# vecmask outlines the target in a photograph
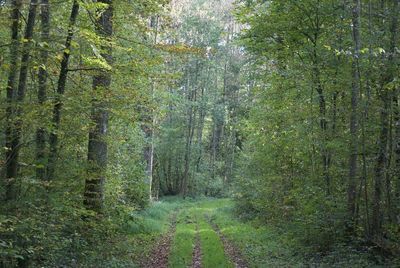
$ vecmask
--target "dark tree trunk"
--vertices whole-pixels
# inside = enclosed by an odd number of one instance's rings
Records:
[[[358,107],[360,87],[360,78],[359,61],[361,44],[360,35],[360,13],[361,11],[360,0],[353,0],[352,20],[353,26],[353,39],[354,47],[352,69],[352,80],[351,103],[350,128],[350,147],[349,168],[348,191],[348,195],[347,206],[349,218],[348,226],[348,230],[351,234],[354,230],[354,226],[356,211],[356,203],[357,167],[358,145]]]
[[[47,179],[50,180],[54,178],[54,175],[57,161],[58,153],[58,132],[60,127],[61,115],[61,110],[63,105],[62,101],[62,97],[64,93],[67,79],[69,61],[71,49],[71,45],[75,29],[76,21],[78,16],[79,10],[79,4],[77,0],[75,0],[73,4],[70,16],[68,28],[68,32],[65,44],[65,47],[61,64],[60,72],[58,81],[57,86],[57,91],[53,106],[53,113],[52,124],[53,128],[49,138],[49,156],[47,168]]]
[[[372,222],[371,231],[375,236],[379,236],[382,224],[382,213],[381,209],[382,195],[382,186],[385,175],[387,159],[387,147],[388,143],[389,123],[389,98],[387,90],[382,88],[381,91],[381,98],[383,105],[381,109],[381,130],[379,138],[379,148],[377,162],[375,168],[375,175],[374,190],[372,212]]]
[[[10,70],[8,75],[7,92],[6,124],[5,137],[7,150],[5,159],[6,167],[5,181],[6,195],[5,199],[10,200],[14,199],[16,195],[14,187],[17,174],[17,165],[13,148],[13,134],[14,110],[13,112],[15,89],[15,84],[17,76],[17,72],[19,53],[19,24],[20,18],[21,0],[13,0],[11,3],[11,22],[12,20],[11,29],[10,64]]]
[[[92,110],[91,119],[95,127],[89,131],[88,157],[88,174],[85,182],[84,203],[86,208],[97,212],[101,212],[103,207],[104,191],[104,185],[106,173],[107,159],[107,145],[106,138],[108,123],[108,114],[106,100],[95,98],[92,101]],[[108,5],[98,18],[96,22],[96,32],[107,42],[111,42],[113,31],[113,11],[112,0],[101,0],[100,2]],[[102,91],[109,91],[111,84],[111,71],[103,70],[93,77],[93,89],[95,95]],[[102,57],[106,60],[108,64],[112,65],[112,48],[110,43],[102,46]]]
[[[21,64],[16,100],[16,107],[15,114],[16,118],[13,126],[13,130],[11,146],[11,157],[7,163],[7,178],[12,182],[7,190],[6,197],[8,199],[14,199],[17,197],[16,180],[18,169],[18,164],[19,154],[21,147],[22,126],[23,122],[21,117],[22,115],[22,107],[26,93],[26,88],[30,58],[30,54],[32,45],[32,39],[36,16],[37,4],[37,0],[31,0],[29,6],[29,10],[27,23],[24,36],[25,42],[22,49]]]
[[[319,105],[320,129],[321,127],[322,137],[323,141],[321,147],[321,151],[323,170],[323,176],[325,180],[326,187],[326,191],[327,195],[331,195],[331,189],[330,166],[330,153],[327,147],[328,137],[329,133],[328,132],[327,111],[324,90],[321,80],[321,75],[319,63],[319,56],[317,50],[318,39],[319,34],[317,31],[314,36],[315,36],[313,47],[312,63],[313,81],[314,86],[317,93],[318,93]]]
[[[38,101],[41,109],[44,109],[44,105],[47,99],[47,77],[48,73],[46,68],[48,60],[48,47],[44,44],[49,44],[50,21],[50,17],[49,0],[41,0],[41,37],[40,41],[43,43],[43,47],[40,52],[38,80]],[[45,128],[42,122],[37,130],[36,137],[36,175],[37,179],[44,180],[46,177],[46,133]],[[43,119],[43,110],[41,110],[40,113]]]
[[[394,150],[395,166],[394,187],[395,185],[394,194],[394,204],[397,204],[394,213],[397,217],[397,222],[400,222],[400,116],[399,93],[399,87],[397,86],[394,91],[393,103],[394,105]],[[400,9],[400,0],[395,0],[393,10],[393,18],[391,30],[391,51],[392,55],[391,62],[391,68],[395,68],[398,64],[398,58],[394,57],[393,50],[396,46],[398,38],[398,17]],[[393,69],[390,71],[394,71]]]
[[[381,203],[382,203],[383,185],[385,178],[387,167],[389,162],[388,155],[389,154],[388,149],[390,125],[390,108],[392,100],[391,94],[385,86],[394,80],[396,70],[394,53],[396,53],[397,25],[398,0],[396,0],[393,5],[393,14],[390,32],[391,32],[390,45],[388,52],[389,52],[387,57],[383,58],[383,62],[386,67],[382,74],[381,79],[380,95],[382,103],[381,114],[381,129],[378,143],[379,147],[378,156],[375,168],[375,175],[372,218],[372,224],[371,228],[372,234],[376,237],[380,237],[383,220],[383,213]],[[390,206],[390,199],[391,195],[390,186],[390,178],[387,178],[387,182],[389,189],[386,194],[388,200],[387,205]]]

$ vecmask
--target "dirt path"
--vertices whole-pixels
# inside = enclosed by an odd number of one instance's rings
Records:
[[[249,266],[247,262],[243,257],[242,254],[239,249],[224,236],[218,226],[213,222],[209,216],[209,215],[205,214],[205,217],[215,232],[217,233],[221,240],[223,244],[225,253],[230,259],[236,268],[248,268]]]
[[[209,213],[215,213],[215,207],[208,208],[206,203],[198,207],[186,207],[180,210],[180,215],[174,214],[171,221],[171,226],[167,234],[160,238],[152,250],[149,258],[142,263],[142,267],[147,268],[187,267],[194,268],[233,268],[248,268],[249,265],[238,248],[228,239],[224,235],[219,227],[211,218]]]
[[[202,267],[202,263],[201,261],[202,257],[201,246],[198,223],[196,223],[196,237],[195,246],[193,252],[193,259],[192,268],[200,268]]]
[[[176,228],[176,223],[177,213],[176,213],[172,216],[171,225],[171,226],[167,234],[162,237],[158,242],[152,251],[149,259],[144,263],[142,265],[143,268],[167,268],[168,266],[168,261],[171,245],[172,240],[174,236]]]

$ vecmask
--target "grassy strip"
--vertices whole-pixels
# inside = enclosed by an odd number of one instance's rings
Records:
[[[197,217],[199,221],[199,233],[203,256],[202,257],[202,263],[203,267],[233,268],[233,265],[227,257],[224,252],[223,245],[218,235],[206,221],[204,217],[205,209],[198,209],[197,212]],[[203,215],[198,215],[200,213]]]
[[[186,268],[192,264],[192,256],[195,240],[196,226],[193,220],[193,209],[188,209],[181,212],[178,217],[177,220],[176,230],[169,257],[169,262],[168,266],[172,268]]]

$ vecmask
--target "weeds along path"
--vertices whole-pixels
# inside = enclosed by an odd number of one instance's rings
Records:
[[[158,242],[152,251],[150,259],[145,263],[144,262],[143,267],[148,268],[167,268],[168,266],[168,262],[170,251],[171,246],[171,242],[173,238],[176,231],[176,221],[178,212],[177,212],[172,215],[171,226],[169,230]]]

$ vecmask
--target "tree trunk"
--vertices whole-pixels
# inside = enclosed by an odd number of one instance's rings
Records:
[[[47,77],[48,73],[46,68],[48,60],[48,47],[49,41],[50,21],[50,17],[49,0],[41,0],[41,36],[42,48],[40,52],[39,66],[38,81],[38,102],[41,109],[44,109],[44,105],[47,99]],[[43,181],[46,177],[46,133],[45,128],[42,122],[37,130],[36,137],[36,178]],[[43,110],[39,112],[42,118],[44,117]]]
[[[91,119],[94,125],[89,133],[88,156],[88,173],[85,183],[84,204],[87,209],[98,212],[102,211],[104,199],[104,185],[106,173],[107,159],[107,143],[106,138],[108,123],[108,114],[106,100],[95,97],[92,101],[92,110]],[[96,22],[96,33],[108,42],[111,42],[113,31],[113,11],[112,0],[100,0],[99,2],[108,5],[105,10],[101,12]],[[93,88],[95,95],[102,91],[109,91],[111,84],[111,71],[103,70],[93,77]],[[108,64],[112,65],[112,50],[111,43],[102,46],[102,57],[106,60]]]
[[[144,149],[144,156],[146,163],[146,174],[148,179],[149,185],[149,196],[150,202],[152,199],[153,171],[154,161],[154,137],[155,115],[153,110],[145,109],[145,118],[147,119],[142,126],[142,129],[145,134],[146,141],[146,145]],[[150,20],[150,27],[155,29],[154,39],[153,41],[153,45],[157,45],[158,23],[158,17],[152,17]],[[152,106],[154,101],[154,93],[155,83],[153,80],[151,83],[151,100]]]
[[[13,148],[13,134],[14,110],[13,112],[15,89],[15,84],[17,76],[17,72],[19,53],[19,25],[22,1],[20,0],[13,0],[11,3],[11,14],[10,18],[12,22],[11,27],[10,65],[8,77],[7,90],[6,126],[5,132],[6,148],[7,148],[5,161],[6,165],[5,183],[6,193],[5,200],[10,200],[14,199],[16,195],[15,190],[15,184],[17,173],[17,165]]]
[[[7,178],[13,181],[9,186],[6,193],[7,199],[11,200],[17,198],[18,192],[15,185],[18,169],[18,164],[19,154],[21,147],[22,126],[23,122],[21,117],[23,109],[22,108],[26,93],[26,88],[28,73],[32,43],[32,39],[36,16],[37,4],[37,0],[31,0],[29,6],[28,20],[27,21],[24,37],[25,42],[22,49],[20,73],[16,99],[16,109],[15,114],[16,118],[13,127],[13,132],[11,146],[11,152],[12,156],[7,163]]]
[[[348,228],[349,232],[354,232],[354,227],[356,208],[356,196],[357,174],[358,139],[358,101],[360,89],[360,78],[359,61],[361,44],[360,35],[360,14],[361,10],[360,0],[353,0],[352,16],[353,30],[353,38],[354,48],[352,68],[352,80],[351,103],[350,128],[350,149],[349,168],[348,191],[347,207],[349,216]]]
[[[375,168],[375,175],[374,190],[372,212],[372,223],[371,230],[374,235],[379,236],[382,224],[382,214],[381,210],[382,194],[382,186],[385,175],[387,159],[387,151],[389,127],[389,98],[387,90],[381,87],[381,98],[383,105],[381,109],[381,130],[379,138],[379,149],[377,161]]]
[[[379,138],[379,148],[377,162],[375,168],[375,177],[373,203],[372,225],[371,232],[376,237],[380,237],[383,220],[383,214],[381,205],[382,201],[383,184],[386,172],[388,160],[388,142],[390,126],[390,107],[392,100],[390,92],[386,87],[387,84],[392,82],[395,77],[396,70],[394,53],[396,53],[397,25],[397,15],[399,2],[396,0],[392,10],[394,10],[392,20],[390,32],[391,32],[390,45],[388,52],[388,56],[383,59],[385,68],[382,73],[381,80],[380,95],[383,106],[381,110],[381,130]],[[390,202],[390,189],[387,192],[387,197]],[[390,185],[386,186],[390,187]]]
[[[49,151],[49,156],[47,168],[47,179],[50,180],[54,178],[55,168],[57,160],[58,154],[58,132],[60,127],[62,103],[62,97],[65,91],[66,81],[67,81],[68,69],[70,55],[72,39],[74,34],[76,21],[79,11],[79,2],[75,0],[73,4],[69,21],[67,39],[66,37],[65,47],[61,64],[60,72],[58,81],[57,86],[57,91],[53,106],[53,113],[52,124],[53,128],[50,134],[49,143],[50,148]]]
[[[328,137],[328,123],[326,117],[326,103],[323,86],[322,86],[320,69],[319,64],[319,57],[317,51],[317,46],[318,34],[315,34],[314,46],[313,51],[313,82],[315,89],[318,94],[319,102],[319,108],[320,126],[322,133],[322,139],[323,139],[321,147],[322,156],[323,172],[323,176],[325,180],[326,188],[326,194],[329,195],[331,194],[331,185],[330,170],[329,172],[330,166],[330,155],[329,151],[327,147]]]
[[[393,103],[394,105],[394,138],[395,170],[394,187],[395,185],[394,194],[394,204],[397,204],[397,208],[395,208],[394,215],[397,215],[397,222],[400,222],[400,116],[399,93],[399,88],[397,85],[394,91]],[[395,68],[398,63],[398,57],[395,59],[392,49],[395,49],[397,43],[398,37],[398,17],[400,6],[400,0],[395,0],[393,10],[393,18],[391,30],[391,51],[392,59],[391,68]]]
[[[185,197],[186,197],[188,193],[189,179],[190,164],[191,156],[192,143],[194,130],[194,126],[193,101],[195,101],[195,90],[190,90],[189,87],[189,81],[187,84],[189,108],[188,109],[188,123],[187,128],[186,143],[185,147],[184,166],[184,172],[182,181],[182,185],[181,194]]]

